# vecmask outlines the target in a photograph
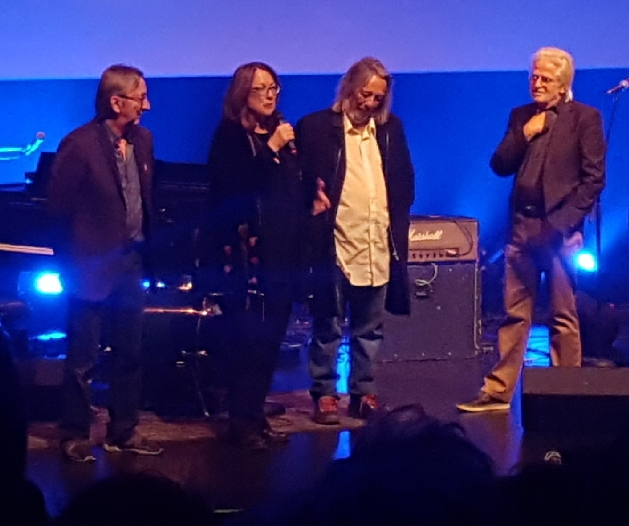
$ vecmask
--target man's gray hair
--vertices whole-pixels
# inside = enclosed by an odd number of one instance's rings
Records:
[[[145,78],[143,72],[135,67],[122,64],[116,64],[107,68],[102,75],[98,87],[95,102],[95,106],[97,118],[102,119],[116,118],[116,114],[111,107],[110,99],[114,95],[123,95],[136,88],[139,84],[141,79]]]
[[[365,57],[352,65],[342,78],[339,84],[335,101],[331,109],[338,113],[349,111],[349,104],[350,100],[374,75],[379,77],[386,81],[387,85],[387,90],[383,100],[374,117],[376,124],[383,124],[387,122],[391,112],[392,94],[391,86],[393,78],[381,62],[377,59],[372,57]]]
[[[532,69],[538,61],[543,60],[549,61],[556,66],[560,83],[566,88],[566,93],[564,99],[565,103],[573,100],[573,95],[572,86],[574,78],[575,70],[573,57],[566,51],[555,47],[543,47],[534,53],[531,64]]]

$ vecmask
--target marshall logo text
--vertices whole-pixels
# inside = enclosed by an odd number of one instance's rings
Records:
[[[443,235],[443,230],[441,229],[433,231],[428,230],[422,231],[418,231],[413,228],[411,228],[409,232],[409,242],[434,241],[440,241]]]

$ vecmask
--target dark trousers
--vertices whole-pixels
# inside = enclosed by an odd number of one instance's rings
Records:
[[[506,316],[498,332],[499,361],[486,377],[482,390],[495,398],[507,402],[511,400],[523,363],[532,321],[532,317],[542,272],[544,273],[549,290],[551,315],[550,324],[550,351],[552,366],[581,366],[581,344],[575,294],[575,271],[572,259],[573,254],[563,245],[563,237],[543,219],[524,217],[516,214],[511,239],[505,250],[505,265],[504,298]]]
[[[247,429],[261,430],[267,425],[264,413],[264,401],[270,389],[279,354],[280,347],[285,335],[292,308],[292,298],[289,285],[273,284],[263,297],[245,297],[241,295],[226,298],[224,312],[228,328],[229,358],[229,374],[227,400],[231,423],[235,427],[241,426]]]
[[[350,342],[350,367],[349,386],[350,394],[362,396],[376,393],[375,378],[375,358],[381,347],[383,339],[383,326],[387,285],[374,287],[366,286],[354,286],[339,272],[341,298],[341,305],[349,307],[349,319],[351,335]],[[309,370],[313,381],[310,393],[316,399],[325,395],[336,395],[338,349],[342,338],[341,318],[314,316],[313,323],[313,332],[309,352]]]
[[[109,296],[103,302],[93,302],[71,297],[69,302],[67,336],[68,348],[64,373],[63,396],[63,408],[60,426],[62,430],[62,439],[88,439],[92,414],[90,388],[90,373],[98,358],[105,322],[109,328],[107,342],[112,351],[112,366],[109,383],[109,411],[111,419],[108,430],[108,439],[114,442],[123,442],[130,439],[138,422],[141,390],[141,344],[143,299],[141,261],[139,254],[133,252],[125,256],[125,271],[119,276]]]

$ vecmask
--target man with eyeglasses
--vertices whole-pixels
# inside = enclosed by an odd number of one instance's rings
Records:
[[[406,266],[408,247],[409,209],[414,200],[414,173],[401,120],[390,113],[392,77],[378,59],[367,57],[353,64],[341,80],[336,101],[331,108],[304,117],[297,125],[297,148],[302,163],[304,183],[309,186],[313,204],[310,242],[312,247],[314,285],[312,306],[313,324],[309,366],[312,382],[310,392],[314,402],[314,422],[331,426],[339,422],[336,364],[344,314],[348,311],[351,331],[350,350],[351,373],[349,379],[350,402],[349,413],[352,417],[367,419],[381,408],[376,398],[375,358],[382,344],[384,311],[408,315],[411,310]]]
[[[150,108],[144,75],[137,68],[114,64],[102,73],[96,96],[96,118],[72,132],[62,140],[55,158],[48,190],[47,203],[50,214],[59,223],[60,231],[55,248],[69,296],[67,331],[68,348],[64,374],[62,415],[60,424],[62,452],[71,460],[79,462],[94,462],[89,434],[92,411],[90,395],[90,372],[97,360],[105,321],[109,329],[106,340],[112,351],[112,366],[108,397],[110,420],[104,448],[110,452],[129,452],[141,455],[158,455],[163,449],[141,437],[137,431],[140,401],[141,363],[141,324],[143,308],[142,267],[150,222],[153,154],[152,136],[149,131],[138,125],[142,114]]]
[[[585,216],[591,211],[605,183],[605,148],[601,117],[598,110],[572,100],[573,59],[566,51],[546,46],[534,53],[530,78],[530,91],[534,102],[514,109],[511,113],[506,133],[491,159],[491,168],[499,176],[515,175],[511,201],[512,222],[505,257],[504,301],[506,316],[498,333],[499,361],[485,378],[483,387],[475,400],[457,405],[459,411],[476,412],[508,409],[522,367],[530,330],[537,291],[543,273],[548,287],[550,302],[550,357],[553,366],[579,367],[581,363],[581,345],[575,295],[575,272],[573,257],[583,244],[582,228]]]

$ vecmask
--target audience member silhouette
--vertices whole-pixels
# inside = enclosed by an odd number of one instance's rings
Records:
[[[198,497],[184,490],[179,484],[164,477],[143,473],[141,474],[125,474],[98,481],[76,496],[54,522],[54,526],[211,526],[216,523],[209,507]]]
[[[45,506],[41,490],[25,478],[27,443],[27,423],[25,415],[21,389],[17,373],[12,360],[10,340],[0,325],[0,524],[25,524],[36,526],[47,522]]]
[[[232,524],[337,525],[394,524],[398,525],[415,524],[431,525],[458,524],[474,525],[485,523],[486,500],[490,494],[488,490],[495,478],[490,458],[470,442],[459,425],[443,423],[426,415],[421,405],[412,405],[398,408],[368,424],[356,440],[354,450],[349,458],[333,462],[321,480],[297,499],[285,499],[276,506],[269,505],[236,518]]]

